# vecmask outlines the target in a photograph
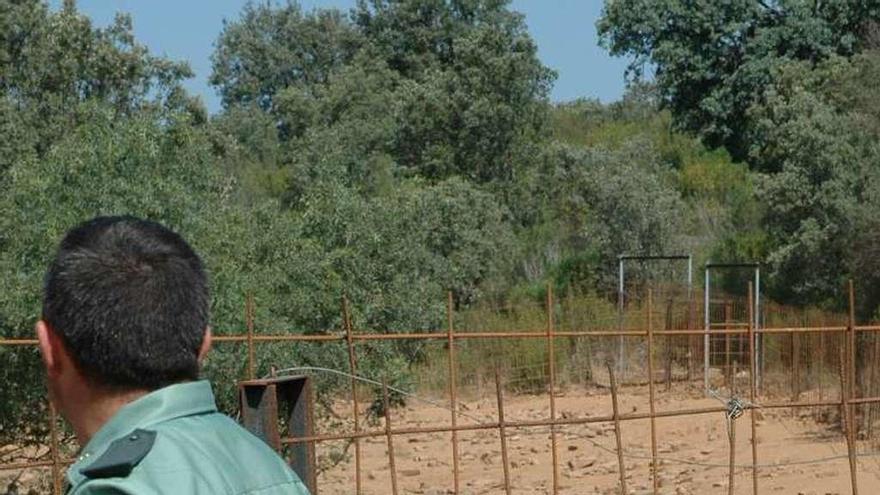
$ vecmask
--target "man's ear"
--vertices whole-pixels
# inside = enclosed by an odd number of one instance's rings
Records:
[[[59,337],[46,321],[41,319],[36,323],[35,328],[39,344],[40,351],[47,373],[51,376],[57,376],[61,371],[63,359],[62,360],[63,344]]]
[[[210,326],[206,328],[204,335],[203,340],[198,353],[198,360],[200,364],[202,363],[209,352],[211,348],[212,344],[212,332]]]

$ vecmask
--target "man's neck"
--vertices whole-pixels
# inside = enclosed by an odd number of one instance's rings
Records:
[[[84,447],[95,434],[124,406],[147,394],[147,391],[141,390],[118,392],[89,389],[82,394],[78,394],[69,399],[70,403],[65,405],[63,412],[65,417],[71,425],[80,446]]]

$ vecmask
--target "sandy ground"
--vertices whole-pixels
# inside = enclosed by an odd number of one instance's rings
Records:
[[[849,467],[843,438],[833,419],[835,411],[812,409],[759,411],[757,424],[759,493],[818,495],[851,493]],[[656,424],[659,458],[660,494],[728,494],[729,446],[726,421],[721,412],[684,417],[658,418]],[[620,494],[613,423],[598,423],[557,428],[559,491],[565,494]],[[452,447],[450,432],[394,436],[394,446],[399,493],[434,495],[453,493]],[[548,427],[507,428],[511,492],[518,494],[552,494],[553,465]],[[463,494],[504,494],[504,478],[500,438],[497,429],[459,433],[460,487]],[[625,477],[629,494],[652,494],[650,467],[650,420],[623,421],[621,429],[625,455]],[[362,440],[362,480],[365,494],[392,494],[387,442],[385,435]],[[557,416],[571,418],[611,415],[611,400],[607,389],[575,387],[556,394]],[[395,428],[441,426],[450,424],[450,410],[411,399],[406,407],[393,409],[392,422]],[[750,423],[748,412],[736,422],[736,460],[735,493],[752,494]],[[320,494],[355,494],[354,448],[350,447],[344,460],[321,472],[318,482]],[[538,420],[549,417],[549,395],[509,395],[505,397],[505,418],[509,421]],[[483,397],[475,393],[461,400],[459,425],[498,421],[494,390],[486,390]],[[679,387],[673,392],[658,391],[657,412],[719,405],[715,399],[700,398],[700,389]],[[18,493],[46,493],[48,468],[24,472],[0,472],[0,494],[6,494],[7,484],[16,476],[23,485]],[[858,459],[858,475],[860,494],[880,494],[880,456],[865,455]],[[649,409],[646,386],[627,386],[620,393],[620,412],[645,412]],[[320,443],[317,454],[326,459],[331,451],[342,452],[343,442]],[[323,424],[319,433],[336,433],[348,429],[343,423]],[[859,443],[860,452],[869,453],[879,448],[862,439]],[[381,432],[385,429],[382,420],[366,428]],[[831,457],[835,459],[817,463],[808,462]],[[347,412],[343,402],[336,410]]]
[[[816,418],[830,415],[828,410],[759,410],[757,423],[759,493],[819,495],[851,493],[846,445],[836,425]],[[660,494],[728,494],[729,443],[726,422],[722,412],[692,416],[657,419]],[[560,494],[620,494],[613,424],[560,427],[557,432]],[[399,493],[415,494],[453,494],[451,433],[394,436],[394,446]],[[553,465],[548,428],[507,429],[511,491],[518,494],[552,494]],[[497,430],[459,432],[460,474],[461,494],[505,493],[500,437]],[[624,421],[621,426],[627,487],[630,494],[652,494],[650,426],[649,420]],[[392,494],[387,443],[385,436],[365,439],[362,444],[364,494]],[[611,399],[606,389],[572,389],[556,395],[557,411],[561,417],[593,417],[611,414]],[[752,493],[750,422],[748,412],[736,422],[736,460],[735,493]],[[395,428],[436,426],[450,423],[450,411],[412,401],[408,406],[393,410],[392,421]],[[506,396],[505,417],[508,421],[544,419],[549,416],[549,395]],[[355,493],[354,455],[322,473],[319,478],[319,491],[323,494]],[[698,389],[658,394],[657,412],[718,405],[718,400],[699,398]],[[461,424],[497,420],[496,397],[478,397],[463,402]],[[880,456],[862,456],[858,462],[859,489],[862,494],[880,493]],[[621,412],[648,411],[647,387],[625,387],[620,394]],[[858,443],[861,453],[872,450],[867,440]],[[808,463],[819,458],[843,457],[819,463]],[[326,453],[329,446],[323,446],[317,453]],[[383,431],[382,423],[371,427]]]

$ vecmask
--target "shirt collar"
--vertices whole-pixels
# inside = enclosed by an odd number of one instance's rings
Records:
[[[174,384],[151,392],[120,408],[114,416],[102,426],[81,451],[76,462],[68,470],[68,477],[73,485],[82,480],[79,470],[93,460],[95,456],[103,452],[111,442],[138,428],[147,429],[154,425],[177,418],[199,414],[216,412],[217,410],[210,383],[206,380]]]

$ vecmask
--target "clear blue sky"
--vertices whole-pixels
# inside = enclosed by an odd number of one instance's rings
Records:
[[[624,89],[623,73],[627,61],[608,56],[606,52],[598,47],[595,23],[601,11],[603,0],[513,0],[513,9],[525,14],[530,31],[539,48],[539,54],[544,64],[556,70],[558,75],[551,97],[555,101],[565,101],[580,97],[594,97],[606,102],[620,99]],[[212,113],[220,109],[219,99],[207,80],[211,71],[210,56],[224,19],[234,20],[247,0],[77,0],[78,9],[90,16],[97,25],[106,26],[118,11],[131,13],[133,19],[135,36],[155,53],[177,60],[188,60],[196,75],[186,84],[189,90],[201,96]],[[335,7],[347,10],[355,4],[355,0],[299,0],[304,9]],[[57,8],[63,0],[50,0],[50,5]]]

